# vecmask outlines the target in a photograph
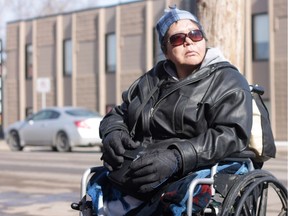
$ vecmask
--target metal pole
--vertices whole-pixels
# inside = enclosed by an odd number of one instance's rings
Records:
[[[44,92],[42,92],[42,109],[46,108],[46,93]]]

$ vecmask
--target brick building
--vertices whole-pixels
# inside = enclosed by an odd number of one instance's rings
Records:
[[[104,7],[94,8],[49,16],[11,22],[7,24],[7,41],[6,46],[7,60],[6,64],[7,74],[3,83],[4,88],[3,101],[3,113],[4,127],[17,120],[25,118],[29,113],[37,111],[43,106],[43,94],[39,88],[39,81],[44,79],[49,81],[49,92],[45,94],[45,106],[62,106],[66,105],[83,106],[96,110],[104,115],[113,105],[121,103],[121,92],[127,88],[136,78],[151,68],[161,57],[155,27],[156,22],[171,2],[167,0],[144,0],[135,2]],[[246,54],[251,51],[252,55],[245,58],[245,66],[250,65],[251,70],[244,70],[243,73],[249,81],[265,86],[266,92],[264,98],[270,110],[273,129],[276,139],[280,141],[288,141],[287,134],[287,0],[246,0],[245,16],[249,18],[245,25],[245,31],[250,32],[245,45]],[[183,9],[192,10],[196,1],[177,0],[173,1]]]

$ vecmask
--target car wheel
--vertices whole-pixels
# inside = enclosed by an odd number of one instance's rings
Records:
[[[23,145],[22,147],[20,143],[20,138],[18,132],[14,130],[15,131],[12,131],[10,132],[7,140],[7,144],[8,144],[10,149],[13,151],[21,151],[23,149]]]
[[[58,151],[56,146],[52,146],[52,151]]]
[[[102,146],[100,146],[100,152],[103,153],[104,149],[104,147]]]
[[[71,151],[71,147],[70,144],[69,139],[65,132],[59,132],[56,138],[56,147],[57,151],[62,152],[67,152]]]

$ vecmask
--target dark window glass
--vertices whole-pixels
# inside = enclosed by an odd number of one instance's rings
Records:
[[[60,114],[58,112],[50,110],[43,110],[45,111],[41,111],[35,114],[31,119],[36,121],[38,120],[42,120],[53,119],[58,118]]]
[[[33,113],[33,108],[31,107],[26,107],[25,111],[26,117],[30,117]]]
[[[66,112],[65,110],[66,114],[73,116],[91,117],[95,117],[100,116],[100,114],[91,110],[85,109],[76,109],[72,110],[68,110]]]
[[[26,67],[25,69],[26,79],[32,79],[33,75],[33,49],[32,44],[27,44],[25,48],[25,61]]]
[[[115,33],[110,33],[106,35],[106,71],[109,72],[113,72],[113,74],[116,70],[116,37]]]
[[[63,47],[64,46],[63,51],[64,53],[63,52],[64,58],[64,75],[67,76],[71,76],[72,72],[72,40],[70,39],[66,39],[65,41],[64,39],[64,43]]]
[[[256,60],[268,60],[269,58],[269,19],[268,14],[258,14],[253,16],[253,59]]]

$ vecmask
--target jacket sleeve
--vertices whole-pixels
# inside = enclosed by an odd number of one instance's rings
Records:
[[[155,86],[159,81],[158,77],[154,74],[157,70],[153,68],[149,71],[141,76],[130,86],[128,90],[123,92],[122,97],[122,104],[113,108],[103,119],[101,122],[99,131],[100,133],[100,137],[103,139],[106,135],[112,131],[117,130],[121,130],[125,131],[129,133],[131,129],[131,125],[133,125],[137,119],[135,115],[136,111],[141,104],[141,102],[146,95],[145,92],[149,92],[151,86],[154,86],[153,82],[155,82]],[[152,73],[153,77],[149,79],[153,81],[149,81],[148,76],[151,76]],[[150,85],[146,83],[151,82]]]
[[[205,117],[209,128],[204,132],[193,138],[189,139],[184,139],[177,143],[174,143],[175,148],[177,148],[182,157],[182,174],[184,175],[198,168],[214,164],[233,153],[240,152],[247,147],[251,132],[252,122],[252,102],[250,90],[246,80],[240,79],[240,85],[236,82],[234,87],[230,86],[233,82],[227,85],[222,80],[221,83],[215,83],[216,86],[225,85],[219,89],[226,88],[225,91],[212,89],[209,99],[201,105],[201,108],[205,114]],[[241,87],[241,80],[243,85]]]
[[[127,132],[128,133],[129,133],[128,126],[128,107],[130,102],[129,95],[131,93],[132,89],[134,90],[135,85],[132,85],[127,91],[123,92],[122,96],[122,100],[123,100],[122,104],[119,106],[114,107],[108,114],[106,114],[100,124],[99,133],[100,131],[100,137],[103,139],[106,135],[112,131],[118,130],[122,130]]]
[[[103,139],[106,135],[112,131],[119,130],[127,131],[128,132],[127,126],[125,122],[126,116],[125,108],[123,108],[127,105],[124,103],[120,106],[117,106],[115,107],[107,114],[105,116],[102,120],[100,124],[99,133],[100,131],[100,137]]]

